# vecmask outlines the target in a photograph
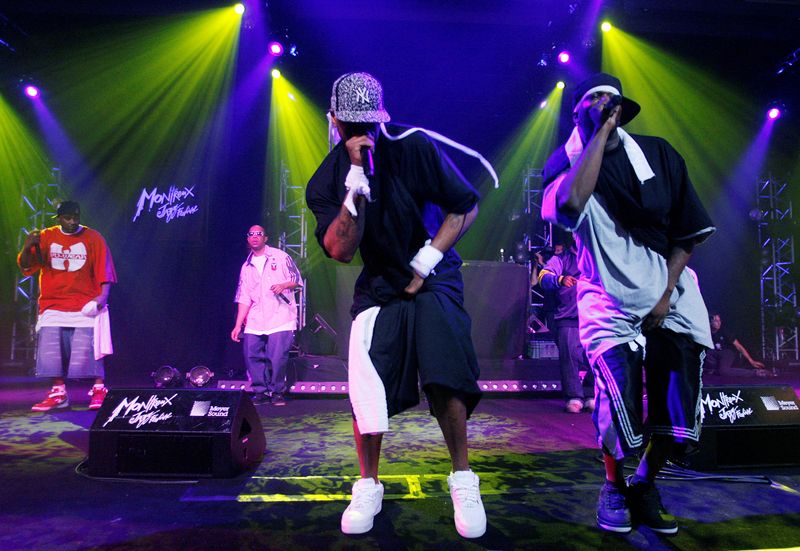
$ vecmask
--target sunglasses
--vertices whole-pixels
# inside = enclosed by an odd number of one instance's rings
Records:
[[[258,236],[264,236],[264,232],[262,231],[249,231],[247,232],[246,233],[247,237]]]

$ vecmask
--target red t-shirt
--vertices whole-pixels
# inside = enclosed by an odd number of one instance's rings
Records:
[[[66,234],[60,230],[60,226],[54,226],[41,231],[40,248],[44,266],[33,246],[31,250],[32,254],[31,268],[22,269],[23,275],[31,275],[39,271],[39,313],[52,309],[67,312],[78,312],[89,301],[97,297],[101,292],[101,283],[116,283],[117,279],[111,254],[104,239],[99,232],[84,226],[76,234]],[[19,255],[17,261],[19,266]]]

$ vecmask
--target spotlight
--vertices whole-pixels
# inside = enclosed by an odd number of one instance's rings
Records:
[[[299,53],[298,47],[295,44],[291,44],[289,48],[289,55],[296,57]]]
[[[274,69],[271,71],[271,75],[273,79],[277,79],[281,77],[281,74],[279,70],[278,69]]]
[[[234,10],[237,14],[242,15],[245,11],[245,7],[243,3],[238,3],[234,5]]]
[[[773,107],[768,110],[767,115],[768,119],[774,120],[780,118],[780,117],[782,113],[781,109],[777,107]]]
[[[560,52],[557,57],[559,62],[563,64],[565,64],[569,63],[570,59],[570,54],[569,52],[565,50]]]
[[[165,365],[160,367],[150,375],[153,380],[156,388],[168,388],[181,386],[182,382],[181,373],[173,367],[168,365]]]
[[[197,387],[203,387],[209,384],[214,375],[214,373],[206,366],[199,365],[192,368],[186,375],[187,378],[192,386]]]
[[[28,85],[24,87],[24,92],[27,96],[31,98],[35,98],[39,96],[40,92],[40,91],[36,86],[30,85]]]
[[[608,32],[613,28],[611,23],[607,21],[605,21],[601,24],[601,28],[602,32]]]
[[[758,208],[754,208],[749,211],[748,216],[752,221],[756,222],[760,222],[765,216],[765,212]]]
[[[540,102],[539,107],[541,109],[543,109],[547,107],[547,100],[544,100]]]
[[[556,84],[556,88],[560,90],[563,90],[565,87],[565,83],[562,81],[558,81]]]
[[[272,56],[277,57],[284,55],[284,46],[280,42],[276,41],[271,41],[268,45],[268,51]]]

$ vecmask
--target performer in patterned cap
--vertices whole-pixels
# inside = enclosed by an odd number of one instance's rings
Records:
[[[627,134],[621,127],[639,113],[640,105],[623,95],[619,79],[601,72],[578,84],[573,100],[575,128],[566,144],[555,151],[545,166],[542,218],[575,232],[581,276],[578,282],[579,331],[596,378],[596,407],[593,417],[605,461],[606,479],[600,493],[596,519],[601,528],[616,532],[630,532],[633,523],[645,525],[660,533],[675,533],[678,528],[674,518],[665,512],[653,480],[669,457],[688,441],[698,441],[700,430],[698,402],[704,349],[712,347],[707,311],[697,284],[686,265],[695,246],[716,230],[694,191],[683,158],[662,138]],[[649,441],[635,472],[627,483],[623,476],[623,460],[640,452],[648,435]],[[648,405],[646,422],[643,415],[643,366],[645,374]]]
[[[360,534],[372,529],[374,516],[381,510],[383,487],[377,475],[383,433],[388,432],[388,418],[419,403],[418,380],[426,394],[433,414],[437,418],[452,459],[452,471],[448,479],[457,531],[465,538],[480,537],[486,530],[486,519],[479,491],[479,477],[469,469],[466,421],[480,399],[477,362],[470,334],[470,319],[463,307],[463,286],[460,270],[461,260],[452,247],[467,230],[477,215],[478,194],[462,177],[425,131],[408,130],[399,137],[385,129],[390,117],[384,108],[381,84],[367,73],[349,73],[334,81],[329,116],[341,138],[307,184],[307,203],[317,219],[316,237],[327,255],[341,262],[350,262],[358,249],[365,264],[355,286],[349,354],[349,393],[354,416],[354,433],[362,478],[353,486],[352,499],[340,522],[344,534]]]

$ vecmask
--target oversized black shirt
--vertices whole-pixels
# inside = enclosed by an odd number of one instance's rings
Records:
[[[403,291],[413,277],[413,271],[409,263],[425,242],[436,234],[447,213],[465,214],[477,204],[479,196],[434,142],[421,132],[416,132],[401,140],[391,141],[381,135],[377,140],[374,156],[375,175],[370,179],[371,201],[367,203],[365,214],[365,231],[358,249],[365,266],[356,282],[352,312],[354,316],[369,307],[383,304],[405,295]],[[351,165],[346,147],[340,142],[326,157],[308,183],[306,191],[307,202],[317,221],[315,234],[326,255],[330,256],[323,243],[327,229],[340,212],[346,192],[344,183]],[[436,291],[447,293],[463,303],[463,285],[459,269],[462,261],[454,249],[450,249],[426,280],[420,292]],[[403,129],[393,125],[387,128],[391,135],[398,135]]]

